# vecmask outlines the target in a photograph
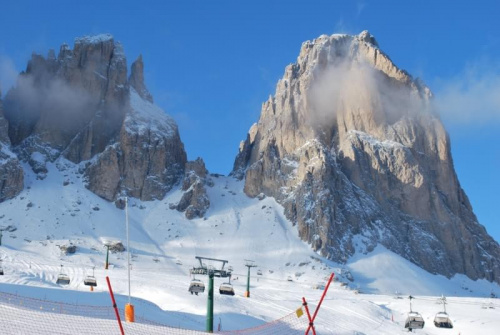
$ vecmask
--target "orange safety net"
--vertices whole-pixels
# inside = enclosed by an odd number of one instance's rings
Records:
[[[111,306],[96,306],[71,304],[40,299],[31,298],[18,295],[0,292],[0,333],[5,334],[73,334],[106,335],[119,333],[114,311]],[[303,334],[308,325],[307,317],[298,318],[295,311],[277,320],[248,329],[228,331],[215,331],[213,332],[227,335],[234,334],[242,335],[249,334],[265,335],[278,334],[296,335]],[[160,335],[169,334],[190,335],[207,334],[206,332],[194,330],[177,328],[146,319],[135,315],[135,322],[122,322],[126,334],[143,334]],[[121,318],[126,315],[124,310],[120,309]]]

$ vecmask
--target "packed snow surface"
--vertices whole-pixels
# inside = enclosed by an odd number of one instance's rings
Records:
[[[250,328],[282,317],[300,308],[302,296],[307,299],[312,310],[316,307],[328,276],[332,271],[339,280],[332,284],[315,322],[319,334],[395,334],[404,332],[404,322],[409,309],[408,295],[414,295],[413,309],[421,313],[427,325],[420,334],[497,334],[500,327],[500,302],[489,297],[491,293],[500,293],[498,285],[483,281],[474,281],[462,276],[447,278],[430,274],[381,246],[368,253],[359,237],[356,254],[345,266],[329,262],[313,252],[309,245],[299,239],[297,229],[284,217],[283,208],[272,198],[250,199],[243,192],[243,183],[231,177],[211,176],[215,185],[207,188],[211,204],[205,218],[187,220],[183,213],[170,209],[169,204],[176,204],[182,196],[181,190],[173,190],[161,201],[143,202],[129,198],[131,269],[131,296],[138,316],[176,327],[205,330],[206,294],[192,295],[187,292],[190,280],[189,269],[197,264],[196,255],[227,260],[234,269],[232,280],[236,296],[221,296],[215,289],[214,318],[216,325],[220,320],[223,330]],[[15,198],[0,204],[0,228],[3,232],[0,250],[4,275],[0,277],[0,291],[43,299],[89,305],[110,306],[105,277],[109,276],[121,307],[126,303],[127,286],[126,253],[110,253],[110,269],[103,269],[106,254],[103,239],[126,242],[125,211],[86,190],[78,166],[64,160],[46,164],[49,170],[45,179],[40,181],[26,164],[25,190]],[[443,293],[448,299],[447,311],[456,327],[452,330],[434,328],[432,320],[443,307],[435,302]],[[259,266],[251,271],[251,298],[244,298],[247,269],[244,265],[249,258]],[[94,266],[98,285],[93,293],[83,283],[85,276],[90,275]],[[70,285],[62,286],[55,283],[61,268],[71,279]],[[75,254],[64,254],[60,247],[76,245]],[[215,288],[228,279],[215,278]],[[32,314],[33,322],[37,322],[40,311]],[[196,276],[206,283],[207,277]],[[71,322],[79,323],[78,318],[71,318]],[[55,322],[69,322],[58,318]]]

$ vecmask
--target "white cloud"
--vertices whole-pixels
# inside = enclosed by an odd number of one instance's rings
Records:
[[[377,120],[380,116],[389,122],[397,120],[404,115],[413,115],[426,110],[427,106],[426,101],[408,87],[400,85],[374,69],[368,64],[361,62],[342,61],[328,66],[325,70],[321,71],[308,93],[308,98],[312,108],[310,121],[313,126],[318,125],[329,126],[334,124],[338,114],[346,110],[371,112]]]
[[[8,57],[0,54],[0,91],[4,94],[13,86],[15,85],[19,71],[17,70],[13,61]]]
[[[356,5],[357,13],[358,18],[366,6],[366,3],[362,2],[357,2]]]
[[[494,122],[500,124],[500,66],[485,61],[468,67],[458,75],[447,79],[439,79],[436,81],[435,94],[435,98],[436,107],[444,120],[449,122],[465,124],[481,124]]]

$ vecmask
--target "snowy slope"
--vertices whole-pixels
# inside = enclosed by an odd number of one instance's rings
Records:
[[[131,288],[137,315],[174,326],[201,330],[205,328],[206,294],[192,296],[187,291],[190,279],[189,269],[196,264],[195,255],[225,259],[234,267],[233,284],[237,295],[233,297],[215,295],[215,320],[221,319],[225,330],[247,328],[280,318],[300,307],[304,295],[314,307],[322,292],[313,288],[333,271],[344,281],[352,274],[355,282],[349,282],[350,289],[342,288],[338,281],[333,284],[318,316],[318,330],[324,334],[394,334],[403,331],[404,318],[409,308],[408,299],[393,299],[394,291],[417,296],[414,307],[425,316],[427,325],[422,334],[444,334],[448,331],[434,328],[432,319],[441,307],[434,302],[442,293],[449,297],[448,310],[455,323],[454,333],[473,334],[480,323],[482,334],[494,334],[500,325],[500,304],[494,300],[498,308],[484,310],[480,308],[492,291],[500,293],[498,285],[483,281],[474,282],[461,276],[448,279],[430,274],[380,246],[370,253],[365,253],[361,237],[357,253],[345,267],[322,259],[298,238],[297,229],[283,216],[283,208],[271,198],[261,200],[248,198],[242,193],[243,184],[230,177],[212,176],[215,186],[207,188],[211,206],[204,219],[187,220],[182,213],[169,209],[169,204],[178,202],[183,193],[174,189],[162,201],[142,202],[130,198],[129,209],[132,261]],[[27,165],[24,191],[15,198],[0,204],[0,226],[10,229],[4,231],[0,251],[5,275],[0,277],[0,291],[88,305],[110,305],[104,278],[110,276],[116,294],[127,294],[126,253],[110,254],[111,269],[104,270],[105,249],[102,244],[102,237],[125,241],[125,215],[123,211],[85,189],[78,166],[64,160],[59,160],[54,164],[48,163],[49,171],[45,180],[38,180]],[[251,299],[243,298],[246,285],[245,259],[255,260],[264,275],[258,277],[254,268],[251,280]],[[92,266],[96,266],[97,290],[91,294],[83,283],[84,277],[91,273]],[[55,284],[62,263],[72,283],[65,288]],[[78,246],[75,254],[65,256],[58,246],[71,244]],[[370,294],[355,294],[355,288]],[[119,297],[119,304],[125,304],[125,297]],[[215,279],[215,286],[221,284],[223,280]]]

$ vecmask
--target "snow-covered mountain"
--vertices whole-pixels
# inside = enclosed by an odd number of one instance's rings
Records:
[[[40,178],[46,178],[46,163],[64,157],[76,164],[86,161],[82,171],[88,181],[86,187],[105,199],[113,201],[127,195],[144,200],[161,199],[183,175],[186,156],[175,121],[152,103],[152,98],[144,85],[142,56],[132,64],[132,73],[127,79],[127,65],[122,46],[107,33],[99,36],[76,38],[73,50],[63,43],[57,57],[52,49],[46,58],[40,55],[33,54],[25,72],[20,74],[16,87],[7,93],[4,103],[4,114],[8,124],[8,135],[12,149],[22,161],[27,161]],[[22,178],[16,185],[16,191],[22,190]]]
[[[187,294],[190,267],[195,264],[195,255],[227,259],[234,268],[233,282],[238,294],[233,300],[220,296],[220,313],[248,315],[233,319],[230,329],[242,328],[277,318],[293,311],[303,294],[317,298],[325,277],[336,272],[335,294],[362,311],[357,316],[326,302],[326,320],[346,312],[353,321],[322,325],[325,332],[350,333],[355,330],[373,334],[391,334],[402,326],[391,322],[387,306],[403,320],[406,303],[385,303],[388,297],[374,298],[376,305],[344,288],[375,294],[403,294],[489,297],[492,292],[499,293],[499,246],[477,222],[453,170],[447,135],[437,117],[423,108],[431,97],[429,89],[396,67],[378,47],[373,37],[366,32],[358,36],[335,35],[304,43],[297,63],[288,67],[274,97],[264,104],[260,122],[252,127],[237,159],[232,177],[209,174],[201,158],[188,163],[175,121],[155,104],[144,83],[142,56],[133,63],[130,77],[121,45],[109,35],[77,38],[73,50],[63,44],[57,56],[51,50],[46,58],[35,54],[16,84],[0,103],[0,225],[3,235],[0,251],[5,273],[0,282],[45,287],[59,287],[54,284],[62,263],[71,280],[70,289],[84,291],[83,278],[96,265],[99,284],[110,274],[119,293],[126,293],[125,256],[119,252],[111,255],[112,269],[101,270],[105,256],[104,239],[125,240],[124,196],[129,197],[131,236],[133,295],[156,303],[160,308],[180,313],[171,321],[197,328],[206,304]],[[245,285],[245,259],[255,260],[263,274],[251,279],[257,296],[249,303],[240,298]],[[400,106],[414,108],[402,116],[392,104],[396,98]],[[363,83],[381,79],[384,87]],[[371,332],[374,323],[384,325]],[[469,330],[469,320],[460,329]],[[6,290],[17,290],[16,286],[5,286]],[[464,310],[456,310],[464,321]]]
[[[129,198],[131,269],[131,292],[137,315],[169,326],[205,330],[206,293],[196,296],[189,294],[189,270],[196,262],[195,255],[224,259],[234,268],[232,281],[236,296],[215,296],[215,321],[221,318],[224,330],[248,328],[283,317],[300,307],[302,295],[315,307],[330,273],[335,272],[337,280],[332,285],[316,322],[320,334],[394,334],[402,331],[409,305],[408,299],[393,299],[396,291],[405,297],[410,294],[418,297],[413,306],[427,319],[427,334],[444,334],[443,330],[432,327],[433,316],[442,308],[434,302],[442,293],[448,297],[447,309],[453,319],[456,332],[473,333],[479,319],[482,323],[482,334],[495,334],[499,326],[498,303],[490,299],[491,292],[498,294],[500,287],[485,280],[474,281],[460,274],[448,279],[443,276],[430,274],[410,262],[381,246],[367,253],[360,235],[356,245],[357,252],[345,265],[331,262],[314,252],[309,245],[298,237],[298,229],[284,216],[284,208],[271,197],[250,198],[243,193],[243,182],[230,177],[212,176],[213,186],[206,189],[212,203],[203,218],[187,219],[183,213],[169,207],[179,202],[185,192],[177,188],[168,192],[164,199],[145,202],[138,199]],[[75,304],[109,306],[105,276],[109,276],[122,309],[127,299],[127,258],[124,252],[110,253],[110,270],[103,270],[106,254],[102,239],[126,241],[125,212],[86,189],[78,165],[61,158],[54,163],[47,163],[47,177],[41,181],[25,162],[25,189],[16,197],[0,204],[3,235],[0,251],[4,273],[0,278],[0,291],[38,298]],[[251,273],[251,299],[243,298],[246,285],[245,259],[255,260],[258,267]],[[85,276],[90,275],[94,266],[98,285],[93,293],[82,283]],[[72,280],[68,287],[55,284],[61,266]],[[482,309],[483,304],[493,302],[498,309]],[[68,245],[77,247],[74,253],[66,253]],[[225,280],[216,278],[215,285],[219,286]],[[31,318],[31,325],[40,322]],[[356,294],[356,290],[370,294]],[[196,277],[206,282],[206,277]]]
[[[452,161],[449,138],[439,118],[432,110],[432,93],[422,82],[397,67],[379,47],[374,37],[365,31],[356,36],[342,35],[323,36],[303,43],[297,62],[288,66],[282,79],[278,82],[275,95],[263,104],[259,121],[250,128],[246,141],[242,142],[232,175],[245,180],[245,194],[254,197],[261,193],[273,197],[284,206],[287,218],[298,225],[300,236],[322,255],[338,262],[346,262],[355,252],[359,234],[368,251],[382,245],[430,272],[450,277],[459,272],[471,278],[500,282],[500,246],[477,221],[465,192],[461,189]]]

